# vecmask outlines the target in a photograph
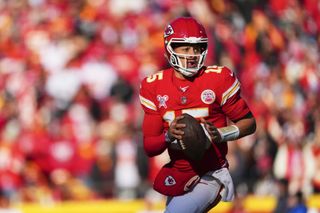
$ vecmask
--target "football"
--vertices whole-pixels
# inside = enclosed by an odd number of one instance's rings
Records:
[[[188,114],[185,113],[181,115],[185,116],[177,122],[186,124],[186,127],[183,129],[184,133],[182,140],[178,140],[172,143],[171,148],[173,149],[180,150],[183,152],[187,159],[196,162],[200,161],[203,157],[208,148],[212,145],[209,139],[206,135],[203,128],[197,119],[196,119],[192,116]]]

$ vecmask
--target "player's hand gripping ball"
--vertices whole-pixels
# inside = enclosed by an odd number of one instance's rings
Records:
[[[211,141],[209,139],[206,135],[203,128],[197,119],[196,119],[192,116],[188,114],[184,113],[183,118],[178,121],[178,123],[183,123],[187,125],[183,129],[184,133],[181,140],[177,140],[171,143],[169,147],[169,148],[182,151],[186,157],[188,159],[194,162],[198,162],[203,158],[205,153],[211,145]]]

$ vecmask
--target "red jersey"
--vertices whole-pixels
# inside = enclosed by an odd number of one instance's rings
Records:
[[[203,118],[211,122],[217,127],[223,127],[227,125],[227,120],[236,121],[242,118],[250,111],[247,105],[240,95],[240,84],[233,72],[226,67],[214,66],[203,67],[196,77],[191,80],[181,79],[177,78],[174,73],[174,69],[170,68],[166,70],[160,71],[144,79],[141,84],[140,93],[140,101],[144,111],[145,115],[143,126],[144,142],[144,147],[146,152],[150,157],[159,154],[164,151],[167,147],[164,136],[164,133],[176,116],[187,113],[198,119]],[[201,168],[195,168],[201,172],[205,172],[229,166],[226,159],[227,149],[227,143],[212,143],[212,147],[207,152],[200,165]],[[191,168],[190,164],[185,158],[181,152],[169,149],[168,152],[171,160],[177,168],[182,170]]]

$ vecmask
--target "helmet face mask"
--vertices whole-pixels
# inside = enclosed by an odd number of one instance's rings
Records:
[[[196,19],[183,17],[175,20],[169,24],[166,28],[164,35],[165,46],[166,56],[170,65],[178,71],[183,75],[187,77],[191,77],[197,74],[199,70],[203,67],[205,59],[207,54],[208,44],[208,39],[204,27],[195,20]],[[184,54],[175,52],[176,47],[180,46],[187,46],[191,48],[195,48],[200,51],[191,54]]]
[[[195,43],[181,43],[182,46],[185,46],[192,47],[194,44],[199,47],[201,47],[199,53],[191,54],[187,54],[179,53],[175,51],[176,43],[172,42],[172,44],[168,44],[168,51],[170,54],[169,63],[177,70],[185,76],[190,77],[194,76],[202,67],[204,63],[207,52],[207,42],[202,42],[200,41],[195,44]]]

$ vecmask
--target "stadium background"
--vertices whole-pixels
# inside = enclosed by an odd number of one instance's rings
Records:
[[[320,211],[320,153],[320,73],[319,58],[320,4],[317,0],[136,0],[0,0],[0,212],[32,213],[43,212],[93,212],[160,212],[164,204],[163,198],[150,190],[150,183],[160,165],[168,159],[166,155],[148,160],[143,152],[140,127],[142,114],[138,98],[139,81],[144,77],[168,66],[164,57],[162,34],[166,23],[179,15],[193,15],[206,27],[210,42],[207,64],[225,65],[234,70],[242,84],[243,94],[257,119],[258,128],[255,134],[230,144],[229,159],[238,197],[233,204],[220,203],[215,212],[271,212],[287,198],[289,206],[297,206],[297,198],[302,195],[302,204],[308,206],[310,213]]]

